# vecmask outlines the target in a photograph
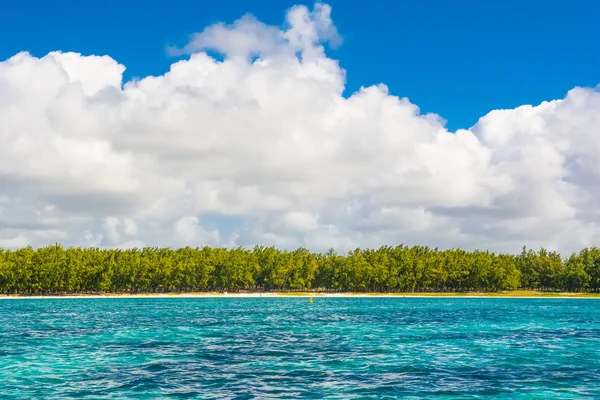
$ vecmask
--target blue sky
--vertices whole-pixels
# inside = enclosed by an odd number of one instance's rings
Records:
[[[425,112],[436,112],[446,119],[451,130],[469,127],[490,109],[507,108],[563,97],[574,86],[596,86],[600,80],[600,52],[597,45],[600,29],[597,17],[600,12],[600,3],[591,0],[569,1],[510,0],[501,2],[466,0],[449,1],[431,0],[411,2],[331,0],[332,18],[344,40],[343,46],[328,53],[348,71],[347,91],[354,91],[361,86],[382,82],[388,85],[392,94],[408,97]],[[56,0],[38,1],[23,0],[4,2],[0,16],[0,58],[5,59],[24,49],[39,57],[53,50],[73,51],[88,54],[108,54],[127,67],[126,78],[164,73],[175,59],[166,55],[165,46],[185,44],[188,35],[216,21],[231,22],[245,13],[250,13],[269,25],[281,25],[287,8],[295,4],[314,4],[306,1],[249,2],[238,0],[198,1],[170,0],[105,0],[101,2]]]

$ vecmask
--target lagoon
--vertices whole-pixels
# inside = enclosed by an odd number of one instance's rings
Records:
[[[3,398],[104,398],[108,399],[211,398],[251,399],[256,398],[448,398],[491,398],[524,399],[600,397],[600,303],[595,299],[433,298],[314,298],[312,304],[305,298],[133,298],[112,298],[18,299],[0,302],[0,392]]]

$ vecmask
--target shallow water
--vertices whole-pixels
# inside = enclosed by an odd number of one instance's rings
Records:
[[[305,298],[231,298],[117,299],[0,300],[0,398],[112,398],[116,399],[195,398],[407,398],[505,398],[509,399],[600,398],[600,301],[579,299],[314,298],[313,305]]]

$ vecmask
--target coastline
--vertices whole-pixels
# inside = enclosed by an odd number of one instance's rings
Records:
[[[507,298],[519,299],[536,298],[569,299],[600,299],[600,293],[564,293],[529,291],[509,291],[505,292],[494,292],[490,293],[484,292],[450,292],[446,293],[426,292],[401,292],[397,293],[375,292],[370,293],[356,292],[342,292],[338,293],[324,292],[250,292],[232,293],[210,292],[170,293],[146,293],[130,294],[124,293],[86,294],[40,295],[0,295],[0,300],[21,299],[96,299],[109,298],[117,299],[130,298],[246,298],[306,298],[310,297],[321,298],[445,298],[488,298],[492,299]]]

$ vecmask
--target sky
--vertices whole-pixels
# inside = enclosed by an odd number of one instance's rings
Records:
[[[393,94],[408,98],[425,112],[434,112],[446,119],[449,129],[470,128],[483,115],[493,109],[510,108],[563,97],[574,86],[596,86],[600,67],[600,52],[597,48],[600,26],[597,22],[600,5],[592,0],[569,1],[565,0],[509,0],[503,1],[457,0],[453,2],[438,0],[388,2],[377,1],[366,3],[353,0],[333,1],[327,3],[332,6],[334,23],[343,39],[343,45],[328,53],[347,70],[347,94],[362,87],[384,82]],[[109,0],[98,2],[67,0],[24,0],[5,2],[0,16],[0,60],[25,50],[39,57],[55,50],[72,51],[84,54],[108,55],[127,67],[123,79],[164,74],[174,60],[165,53],[166,46],[184,44],[191,34],[217,22],[232,22],[248,12],[266,24],[281,26],[286,10],[297,4],[312,6],[313,2],[288,0],[274,2],[231,0],[210,1],[202,0]]]
[[[316,251],[403,243],[516,252],[524,245],[568,252],[599,243],[598,211],[594,201],[600,189],[600,165],[596,160],[600,118],[600,54],[596,44],[600,29],[596,19],[600,6],[593,1],[459,1],[383,2],[332,1],[325,3],[294,1],[263,2],[221,1],[23,1],[4,4],[0,19],[0,202],[0,247],[40,246],[58,241],[67,245],[108,247],[209,245],[232,246],[273,245],[284,248],[307,247]]]

